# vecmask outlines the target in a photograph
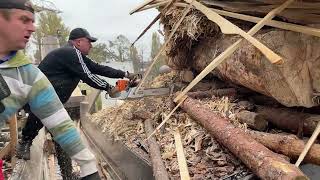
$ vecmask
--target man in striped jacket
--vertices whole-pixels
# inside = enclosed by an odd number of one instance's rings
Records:
[[[125,78],[134,79],[137,75],[114,69],[110,67],[101,65],[93,61],[87,57],[92,46],[91,43],[96,41],[97,39],[91,36],[88,31],[82,28],[76,28],[71,31],[68,44],[65,46],[52,51],[40,62],[39,68],[47,77],[53,86],[62,103],[66,103],[79,82],[81,80],[94,88],[107,91],[109,93],[116,91],[114,87],[110,85],[103,79],[98,76],[99,75],[111,78]],[[22,131],[22,140],[19,145],[17,150],[19,158],[28,159],[30,158],[30,148],[33,139],[37,136],[38,132],[43,126],[37,115],[31,113],[28,118],[25,126]]]
[[[85,147],[75,126],[59,99],[54,89],[44,74],[30,62],[28,58],[20,50],[24,49],[32,34],[35,30],[34,24],[34,12],[31,4],[26,0],[0,0],[0,66],[1,85],[0,102],[2,106],[0,113],[0,121],[2,124],[16,113],[22,107],[27,104],[34,115],[41,120],[44,125],[51,133],[54,139],[72,159],[76,161],[80,167],[81,171],[80,175],[85,180],[100,179],[97,172],[96,161],[94,155]]]

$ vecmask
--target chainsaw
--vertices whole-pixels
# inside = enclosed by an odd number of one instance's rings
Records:
[[[169,95],[173,90],[173,88],[149,88],[145,89],[141,88],[137,91],[137,89],[138,81],[132,81],[123,79],[116,81],[116,84],[115,89],[116,87],[119,92],[113,97],[107,99],[116,99],[120,100],[133,99],[141,98],[149,96],[160,96]]]

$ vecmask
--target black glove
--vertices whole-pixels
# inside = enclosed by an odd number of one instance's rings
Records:
[[[84,177],[80,180],[101,180],[101,179],[97,171],[96,173],[94,173],[90,175]]]
[[[107,92],[111,98],[113,98],[117,97],[118,93],[120,93],[118,89],[116,87],[109,85],[109,87],[107,91]]]
[[[138,73],[130,73],[127,71],[125,75],[125,77],[131,80],[132,81],[139,80],[137,79],[142,79],[142,75]]]

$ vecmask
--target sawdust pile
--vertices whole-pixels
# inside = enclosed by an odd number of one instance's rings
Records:
[[[190,176],[194,179],[218,179],[222,178],[229,179],[238,179],[247,175],[250,173],[245,166],[226,149],[218,144],[202,127],[195,122],[185,113],[181,111],[177,111],[156,135],[157,140],[161,149],[162,158],[172,179],[180,179],[179,170],[175,148],[174,138],[172,133],[175,128],[179,127],[189,168]],[[161,122],[171,110],[174,107],[171,102],[171,97],[160,97],[156,98],[145,98],[132,101],[127,101],[118,107],[109,108],[92,115],[90,119],[99,125],[104,133],[109,133],[113,136],[115,140],[119,140],[123,142],[130,148],[140,154],[143,158],[148,159],[148,155],[136,145],[141,144],[148,150],[147,144],[145,142],[146,136],[143,121],[135,116],[136,112],[143,110],[150,112],[154,115],[158,115],[154,122],[154,128],[161,123]],[[231,102],[227,97],[219,98],[213,98],[200,101],[214,111],[219,112],[224,116],[230,118],[236,126],[246,128],[245,126],[240,124],[235,118],[234,113],[236,109],[236,104]],[[159,87],[159,80],[172,80],[173,74],[168,74],[156,78],[157,84],[150,85],[153,87]]]

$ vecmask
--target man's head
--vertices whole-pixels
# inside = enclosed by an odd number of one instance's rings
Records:
[[[80,50],[82,54],[87,55],[89,54],[90,50],[92,47],[92,42],[96,42],[97,40],[97,38],[92,37],[88,32],[88,31],[82,28],[77,28],[75,29],[74,29],[70,32],[69,41],[71,41],[74,46],[79,50]]]
[[[34,24],[34,14],[32,6],[27,0],[1,0],[0,3],[0,47],[2,51],[12,51],[17,50],[24,49],[32,34],[35,30]]]

